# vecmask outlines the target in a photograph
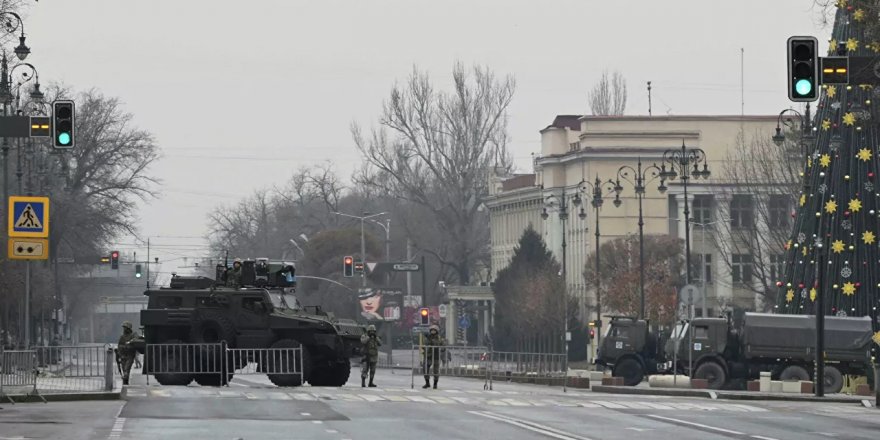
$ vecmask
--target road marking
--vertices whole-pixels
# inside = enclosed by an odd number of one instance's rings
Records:
[[[749,412],[764,412],[768,411],[767,409],[759,407],[749,405],[741,404],[731,404],[727,406],[741,408]]]
[[[260,398],[256,395],[251,393],[243,392],[242,395],[244,395],[247,399],[252,400],[256,400]]]
[[[438,403],[445,404],[453,404],[457,403],[449,398],[445,397],[434,396],[436,397],[431,397],[431,399]]]
[[[359,397],[364,400],[368,402],[375,402],[388,400],[380,396],[376,395],[362,394],[358,394]]]
[[[311,422],[314,424],[321,424],[324,422],[320,420],[315,420]]]
[[[613,409],[626,409],[626,407],[620,404],[604,401],[593,401],[593,403],[600,405],[606,408]]]
[[[151,389],[153,390],[149,390],[150,395],[154,397],[170,397],[170,391],[165,389]]]
[[[436,402],[425,397],[421,396],[407,396],[407,399],[413,402],[430,403],[436,403]]]
[[[300,415],[306,417],[311,416],[311,413],[305,412],[301,412]]]
[[[763,440],[777,440],[777,439],[769,437],[762,436],[756,435],[751,435],[751,437],[756,439]]]
[[[292,397],[285,393],[281,392],[270,392],[272,393],[268,393],[269,399],[272,400],[292,400]]]
[[[383,395],[384,398],[390,401],[399,402],[409,402],[409,401],[406,397],[402,396],[388,395]]]
[[[301,400],[310,401],[316,400],[317,399],[313,396],[307,393],[288,393],[290,396],[297,400]]]
[[[511,406],[532,406],[528,403],[524,402],[514,399],[502,399],[502,401],[510,405]]]
[[[588,438],[579,436],[547,426],[519,419],[517,419],[486,411],[469,411],[469,413],[488,418],[505,423],[535,432],[543,435],[561,440],[591,440]]]
[[[641,432],[650,431],[654,429],[645,428],[629,427],[624,429],[629,430],[631,430],[639,432]]]
[[[336,430],[331,429],[327,429],[326,432],[332,434],[338,433],[338,431]]]
[[[864,399],[861,402],[863,406],[867,408],[871,408],[874,406],[870,400]]]
[[[737,435],[747,435],[741,432],[721,428],[688,421],[655,415],[648,415],[648,417],[677,423],[682,424],[693,426],[714,431]]]
[[[116,439],[120,438],[124,429],[124,425],[126,420],[126,418],[117,417],[112,428],[110,433],[107,439]]]

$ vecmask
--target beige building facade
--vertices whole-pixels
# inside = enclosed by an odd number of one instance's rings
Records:
[[[593,116],[561,115],[541,131],[541,153],[535,156],[533,173],[509,176],[493,175],[490,179],[490,194],[485,203],[490,213],[492,268],[493,277],[509,263],[522,232],[531,224],[541,235],[558,260],[562,262],[562,222],[553,206],[548,209],[549,216],[545,220],[540,216],[549,196],[572,198],[581,181],[593,182],[597,175],[603,182],[616,178],[620,168],[625,165],[635,168],[640,159],[643,165],[661,164],[664,152],[682,146],[700,148],[706,152],[711,178],[692,180],[688,183],[688,200],[692,221],[710,225],[706,227],[691,224],[691,267],[705,268],[706,276],[707,312],[711,316],[734,307],[749,309],[762,308],[754,292],[742,286],[750,281],[752,269],[742,266],[733,267],[722,256],[717,243],[731,238],[712,223],[731,219],[720,219],[719,205],[729,206],[736,191],[721,190],[728,153],[751,139],[771,138],[778,116]],[[595,212],[589,203],[592,194],[581,194],[587,218],[579,219],[579,208],[570,207],[566,228],[566,282],[569,292],[579,298],[581,315],[588,319],[595,319],[595,290],[585,284],[583,274],[588,256],[595,251]],[[681,180],[667,181],[668,190],[664,193],[657,191],[659,179],[647,184],[643,204],[644,234],[666,234],[685,239],[684,190]],[[619,208],[611,204],[615,194],[608,192],[599,214],[600,243],[638,232],[638,204],[632,184],[624,182]],[[693,270],[691,276],[693,284],[702,285],[703,270]]]

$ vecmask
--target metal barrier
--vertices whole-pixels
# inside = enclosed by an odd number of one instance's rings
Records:
[[[461,346],[425,346],[414,344],[411,351],[413,380],[411,386],[415,385],[415,376],[446,376],[480,378],[485,379],[484,389],[492,389],[494,380],[543,380],[564,379],[566,374],[565,367],[565,354],[504,352],[493,351],[487,347]]]
[[[229,380],[236,374],[245,375],[265,374],[274,382],[295,385],[303,383],[302,352],[300,347],[280,348],[228,348],[225,342],[207,344],[146,344],[143,370],[144,374],[153,375],[161,385],[187,385],[193,380],[204,386],[228,385]],[[286,380],[283,376],[296,375],[295,380]]]
[[[34,350],[7,350],[2,352],[2,358],[0,358],[0,399],[5,399],[14,404],[15,402],[9,394],[10,391],[27,392],[27,397],[37,396],[45,402],[47,401],[38,393],[37,384],[36,353]]]
[[[37,372],[37,388],[44,394],[71,392],[81,392],[112,391],[114,387],[113,374],[115,363],[113,349],[106,346],[45,346],[34,348]]]

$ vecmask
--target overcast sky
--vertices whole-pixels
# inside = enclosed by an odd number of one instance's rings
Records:
[[[441,85],[448,85],[453,62],[480,63],[517,79],[517,93],[510,109],[511,152],[521,170],[530,170],[530,153],[540,150],[539,132],[558,114],[587,113],[586,93],[605,69],[620,70],[629,82],[628,114],[647,114],[646,81],[652,81],[654,114],[740,114],[740,47],[745,51],[745,113],[773,115],[789,105],[785,88],[785,39],[793,34],[815,35],[825,43],[831,30],[820,26],[812,0],[525,1],[451,0],[241,0],[42,0],[27,11],[26,28],[33,53],[28,60],[37,66],[43,82],[61,81],[78,89],[95,87],[122,100],[139,126],[155,134],[164,155],[151,171],[163,181],[158,198],[140,209],[142,236],[202,236],[206,231],[206,214],[217,204],[232,203],[256,189],[284,182],[296,167],[331,160],[346,179],[359,159],[349,133],[349,123],[373,124],[393,82],[407,77],[414,64],[428,71]],[[154,239],[162,243],[193,243],[184,239]]]

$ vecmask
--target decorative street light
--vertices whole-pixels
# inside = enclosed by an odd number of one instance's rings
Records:
[[[614,185],[614,190],[616,194],[613,203],[615,207],[619,207],[622,203],[620,195],[623,190],[621,181],[627,182],[634,186],[638,202],[639,252],[640,294],[640,312],[639,317],[645,320],[645,288],[644,273],[645,269],[644,264],[644,236],[643,201],[646,189],[646,184],[661,176],[660,175],[661,169],[655,163],[644,168],[643,169],[640,157],[635,169],[628,165],[621,166],[617,173],[617,178]],[[667,189],[662,178],[657,190],[664,194]]]
[[[22,18],[16,13],[7,11],[5,12],[0,12],[0,20],[3,20],[6,29],[6,33],[10,34],[18,30],[20,31],[19,41],[19,45],[13,49],[19,60],[24,61],[30,53],[30,49],[26,44],[26,39],[24,31],[24,24]]]
[[[688,183],[691,178],[697,179],[702,178],[707,179],[711,174],[708,168],[706,154],[701,148],[687,148],[682,140],[682,145],[680,149],[670,149],[665,151],[663,155],[663,161],[659,175],[661,179],[661,185],[665,184],[665,180],[674,180],[680,177],[684,190],[684,205],[686,258],[686,284],[690,284],[691,280],[690,237],[690,224],[689,219],[690,212],[687,193]],[[703,164],[702,170],[698,167]]]
[[[603,183],[597,175],[593,183],[583,180],[579,185],[580,191],[586,193],[589,189],[592,195],[590,203],[595,212],[595,262],[596,314],[596,323],[601,326],[601,305],[600,282],[600,242],[599,211],[604,203],[603,197],[611,194],[614,190],[615,182],[609,180]],[[596,347],[600,346],[601,340],[601,330],[596,334]],[[586,219],[587,215],[584,209],[580,208],[579,216],[582,220]],[[579,193],[572,202],[576,206],[580,206],[581,202]],[[607,191],[603,194],[603,186],[606,186]]]

